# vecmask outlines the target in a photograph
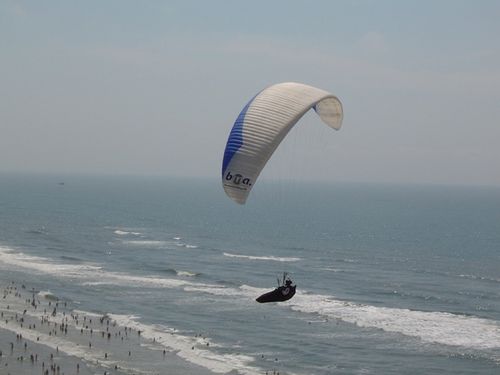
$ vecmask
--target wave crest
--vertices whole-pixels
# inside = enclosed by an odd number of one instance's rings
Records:
[[[268,261],[289,262],[294,262],[302,260],[300,259],[302,258],[294,257],[278,257],[270,255],[268,256],[254,256],[250,255],[236,254],[224,252],[223,255],[227,257],[238,258],[253,260],[264,260]]]

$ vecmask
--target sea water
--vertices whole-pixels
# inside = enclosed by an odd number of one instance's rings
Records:
[[[282,374],[500,374],[500,189],[489,188],[310,183],[281,184],[261,180],[246,205],[240,207],[226,198],[217,180],[134,177],[54,176],[4,174],[0,176],[0,282],[24,284],[68,303],[71,309],[98,316],[106,314],[120,325],[141,329],[145,340],[153,340],[186,363],[213,373]],[[257,304],[254,298],[274,288],[282,272],[289,272],[298,288],[294,299],[280,304]],[[138,364],[145,372],[169,365],[149,360]]]

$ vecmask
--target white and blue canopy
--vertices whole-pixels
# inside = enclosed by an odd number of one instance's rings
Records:
[[[337,97],[326,91],[300,83],[287,82],[274,85],[265,89],[255,96],[243,109],[236,120],[230,133],[224,153],[222,169],[222,182],[225,192],[231,199],[240,204],[244,204],[261,171],[275,150],[290,130],[309,109],[313,108],[325,124],[337,130],[341,128],[343,113],[341,103]]]

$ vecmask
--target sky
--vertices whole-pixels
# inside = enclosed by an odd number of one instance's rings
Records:
[[[302,82],[330,91],[341,99],[344,109],[343,128],[338,132],[324,126],[314,113],[309,113],[299,122],[267,165],[262,180],[301,171],[298,178],[345,182],[404,183],[500,186],[500,1],[423,0],[415,1],[360,0],[342,1],[113,1],[0,1],[0,172],[74,173],[112,175],[139,175],[219,177],[224,147],[230,130],[241,109],[257,92],[272,84],[288,81]]]

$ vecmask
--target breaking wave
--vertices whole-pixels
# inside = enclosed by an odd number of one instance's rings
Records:
[[[500,349],[500,323],[494,320],[453,313],[434,311],[429,312],[407,309],[375,306],[346,301],[338,300],[333,296],[321,295],[298,291],[297,295],[291,300],[278,306],[282,308],[289,308],[298,312],[317,315],[353,324],[359,327],[379,329],[389,333],[395,333],[415,338],[423,342],[482,351],[486,351],[488,355]],[[85,264],[81,265],[55,264],[48,259],[24,254],[5,247],[0,247],[0,266],[15,266],[61,277],[68,277],[81,280],[84,285],[97,285],[108,284],[126,286],[140,286],[168,288],[182,288],[185,292],[204,293],[221,297],[228,296],[230,301],[252,300],[267,290],[246,285],[235,287],[198,283],[184,279],[139,276],[123,273],[104,271],[99,265]],[[232,361],[244,367],[248,357],[234,357]],[[274,257],[255,257],[224,253],[229,257],[266,259]],[[205,354],[200,354],[200,361],[210,361]],[[183,275],[181,271],[173,270],[179,276],[190,276],[189,272]],[[195,353],[189,352],[186,356],[194,356],[188,360],[194,361]],[[499,361],[493,354],[493,360]],[[125,318],[117,316],[117,320]],[[126,324],[133,324],[128,320]]]
[[[302,260],[300,259],[302,258],[294,257],[287,257],[265,256],[253,256],[249,255],[235,254],[224,252],[223,255],[227,257],[238,258],[240,258],[252,260],[262,260],[284,262],[294,262]]]

